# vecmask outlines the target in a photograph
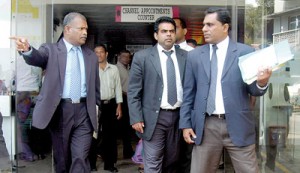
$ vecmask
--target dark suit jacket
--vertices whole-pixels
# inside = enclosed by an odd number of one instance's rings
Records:
[[[42,129],[46,127],[49,123],[56,109],[60,102],[62,97],[66,66],[67,50],[62,38],[58,43],[48,44],[42,44],[38,51],[34,48],[32,48],[32,52],[30,56],[23,56],[27,64],[40,67],[46,70],[44,81],[39,95],[37,97],[37,101],[33,113],[33,126]],[[100,82],[98,68],[98,59],[94,52],[85,46],[81,46],[84,59],[86,77],[87,97],[87,110],[92,124],[95,130],[97,129],[96,110],[96,104],[100,106]]]
[[[138,133],[138,136],[146,140],[150,140],[157,122],[157,119],[159,114],[162,95],[163,89],[163,82],[161,66],[160,59],[156,44],[156,46],[137,52],[134,56],[131,68],[129,77],[128,96],[128,103],[130,119],[130,123],[134,124],[138,122],[144,122],[145,126],[143,134]],[[187,52],[179,48],[175,50],[180,72],[180,76],[183,84],[183,79],[184,75]]]
[[[226,121],[229,134],[232,141],[236,146],[247,146],[255,143],[255,121],[250,109],[249,95],[258,96],[262,95],[267,91],[259,89],[256,85],[256,81],[249,85],[243,82],[240,70],[238,66],[239,57],[254,51],[254,49],[246,45],[234,42],[230,39],[221,79]],[[208,93],[209,93],[210,77],[210,49],[208,44],[190,51],[188,55],[183,93],[183,102],[180,113],[180,129],[188,128],[192,128],[196,134],[197,137],[195,141],[197,145],[201,144],[205,122],[205,116]]]

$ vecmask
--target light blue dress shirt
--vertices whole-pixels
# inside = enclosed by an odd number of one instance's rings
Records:
[[[73,46],[73,45],[69,43],[64,39],[63,40],[67,49],[67,61],[66,66],[65,77],[63,93],[62,98],[70,98],[70,94],[71,74],[71,61],[72,55],[71,50]],[[84,60],[81,47],[79,45],[78,49],[79,48],[78,54],[80,63],[81,79],[81,97],[86,97],[86,80],[85,69]]]

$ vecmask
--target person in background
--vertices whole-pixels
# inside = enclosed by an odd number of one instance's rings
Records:
[[[179,168],[179,172],[182,173],[190,173],[191,158],[191,154],[193,146],[194,145],[186,143],[181,134],[181,141],[180,139],[181,145],[180,143],[181,148],[180,149]],[[176,39],[175,46],[177,46],[184,50],[189,51],[193,50],[194,48],[188,45],[185,37],[187,33],[187,26],[185,20],[181,18],[173,18],[176,24]]]
[[[84,45],[86,41],[88,27],[86,18],[82,14],[75,12],[71,12],[64,17],[63,24],[63,37],[58,43],[42,44],[38,50],[31,46],[26,38],[22,37],[10,37],[16,42],[16,49],[22,55],[27,64],[39,67],[46,71],[42,87],[37,99],[32,118],[33,118],[32,125],[37,128],[42,129],[49,128],[52,139],[53,153],[55,169],[56,173],[90,173],[90,166],[88,158],[89,149],[91,144],[93,131],[97,130],[96,109],[96,104],[100,107],[100,84],[98,64],[98,59],[94,52]]]
[[[191,172],[203,173],[214,172],[218,169],[221,155],[224,147],[228,152],[234,167],[235,172],[239,172],[258,173],[259,169],[255,151],[255,120],[250,107],[250,99],[249,95],[256,96],[262,96],[267,90],[268,86],[268,82],[272,72],[270,68],[264,68],[258,70],[257,80],[248,85],[242,79],[240,70],[238,66],[238,57],[254,51],[254,49],[247,45],[235,42],[229,38],[229,32],[231,20],[228,10],[221,8],[214,7],[206,10],[203,25],[203,31],[205,40],[207,44],[190,51],[188,55],[185,76],[183,92],[183,103],[180,112],[180,128],[183,129],[183,135],[186,142],[194,145],[192,153]]]
[[[182,18],[173,18],[174,22],[175,20],[176,26],[176,40],[175,44],[176,48],[177,46],[184,50],[188,51],[193,50],[193,46],[192,48],[191,46],[187,44],[185,36],[186,36],[187,32],[187,26],[185,20]]]
[[[20,137],[20,146],[18,147],[20,156],[19,156],[21,160],[23,160],[31,162],[35,160],[33,152],[29,144],[35,141],[30,141],[29,134],[28,135],[29,129],[29,123],[27,122],[31,112],[32,104],[33,106],[33,101],[32,97],[37,96],[40,87],[41,79],[41,75],[42,71],[41,68],[28,65],[23,58],[19,57],[17,60],[16,86],[17,114],[18,129],[18,133]]]
[[[155,46],[140,51],[135,53],[130,71],[127,98],[128,96],[128,103],[131,126],[136,130],[138,137],[142,138],[144,170],[145,173],[161,173],[159,172],[173,173],[177,172],[180,147],[180,132],[178,127],[179,117],[179,110],[182,103],[182,88],[183,76],[185,69],[185,64],[187,55],[187,51],[174,47],[176,30],[176,25],[173,19],[165,16],[157,19],[154,25],[154,38],[158,41]]]
[[[187,39],[186,41],[188,45],[189,45],[194,48],[198,47],[197,46],[197,44],[196,40],[192,39]]]
[[[116,65],[119,71],[121,81],[122,89],[122,95],[123,99],[122,108],[122,117],[119,122],[119,126],[120,132],[119,130],[123,143],[123,158],[126,159],[130,158],[133,156],[134,152],[131,144],[131,140],[133,132],[131,127],[130,124],[128,108],[127,95],[128,88],[129,70],[129,66],[131,59],[131,55],[130,51],[126,50],[121,50],[119,53],[118,57],[118,61]]]
[[[0,111],[0,172],[5,170],[5,171],[10,169],[11,165],[10,164],[9,155],[8,151],[6,147],[5,139],[4,139],[2,127],[3,119],[2,113]]]
[[[122,115],[122,110],[121,105],[123,101],[122,95],[122,91],[120,77],[118,69],[115,65],[109,64],[107,61],[108,53],[106,48],[104,44],[100,44],[95,47],[94,51],[98,58],[99,68],[99,72],[101,87],[101,115],[99,121],[99,130],[101,130],[102,137],[102,141],[100,145],[101,155],[104,161],[104,170],[112,172],[119,172],[115,165],[117,161],[117,154],[118,156],[117,147],[117,121],[121,119]],[[100,134],[100,132],[97,133]]]

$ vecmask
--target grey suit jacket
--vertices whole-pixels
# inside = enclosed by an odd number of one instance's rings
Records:
[[[134,124],[138,122],[144,122],[145,125],[143,134],[137,133],[138,136],[146,140],[150,140],[157,122],[157,119],[159,114],[163,89],[163,82],[160,59],[157,48],[157,44],[156,46],[137,52],[134,56],[129,76],[128,97],[128,103],[130,119],[130,123]],[[179,67],[181,80],[183,81],[186,59],[187,55],[187,51],[180,49],[176,49],[176,55]]]
[[[243,82],[238,64],[238,58],[255,50],[254,49],[246,45],[234,42],[230,39],[221,79],[226,121],[229,134],[232,141],[236,146],[247,146],[255,143],[255,121],[250,109],[249,97],[250,95],[257,96],[261,96],[267,91],[257,88],[256,81],[249,85]],[[183,93],[183,102],[180,113],[180,129],[188,128],[192,128],[196,134],[195,144],[200,145],[202,141],[204,127],[205,125],[205,118],[207,99],[209,91],[210,79],[210,51],[209,45],[204,45],[189,52],[188,55]]]
[[[46,127],[49,123],[55,111],[61,100],[63,91],[64,82],[66,67],[67,54],[67,50],[65,45],[62,39],[58,43],[48,44],[44,44],[40,46],[39,51],[32,47],[32,53],[28,56],[23,55],[24,58],[27,64],[40,67],[46,71],[43,84],[39,94],[37,97],[37,101],[33,113],[33,126],[42,129]],[[98,59],[96,55],[88,47],[82,46],[82,51],[84,59],[86,77],[87,97],[87,110],[92,124],[94,129],[97,129],[96,108],[96,104],[100,106],[101,101],[100,98],[100,82],[98,68]]]

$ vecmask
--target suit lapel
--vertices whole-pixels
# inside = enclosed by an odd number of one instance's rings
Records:
[[[82,47],[83,60],[84,58],[85,71],[86,83],[87,87],[85,88],[88,88],[88,86],[91,74],[90,76],[91,71],[92,63],[92,62],[89,57],[90,56],[90,52],[89,54],[87,50],[86,52],[86,47],[82,46],[81,49]]]
[[[65,74],[66,70],[67,56],[67,50],[65,45],[63,41],[63,39],[62,39],[58,42],[58,46],[57,49],[58,47],[57,51],[58,49],[57,59],[59,68],[59,72],[61,81],[60,80],[61,84],[61,88],[65,87],[64,86]]]
[[[237,47],[236,43],[235,43],[231,40],[229,40],[229,46],[228,44],[227,54],[225,60],[222,74],[222,78],[224,77],[237,57]]]
[[[176,48],[176,55],[179,68],[180,76],[182,82],[183,82],[184,72],[185,64],[185,60],[183,52],[178,49],[178,51]]]
[[[199,58],[202,58],[203,65],[204,71],[205,71],[208,78],[209,80],[210,78],[210,51],[209,44],[206,44],[202,50],[201,54]]]
[[[157,48],[157,45],[155,45],[152,49],[150,53],[150,60],[152,63],[154,67],[154,68],[157,72],[161,79],[162,79],[162,75],[161,64],[160,59]]]

